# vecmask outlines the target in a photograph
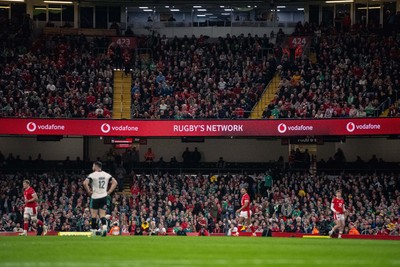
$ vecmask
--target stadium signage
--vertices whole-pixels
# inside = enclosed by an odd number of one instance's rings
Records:
[[[65,130],[65,126],[64,125],[48,124],[37,124],[34,122],[28,122],[26,126],[27,131],[32,133],[36,131],[38,128],[38,130],[55,131],[59,131],[59,130],[63,131]]]
[[[112,42],[119,45],[120,47],[124,48],[133,49],[137,48],[137,38],[135,37],[112,37]]]
[[[353,122],[348,122],[346,126],[346,130],[349,132],[354,132],[354,130],[379,130],[381,129],[381,125],[379,124],[366,123],[362,124],[357,124]]]
[[[280,123],[277,128],[278,132],[282,134],[286,132],[287,131],[313,131],[313,126],[311,125],[302,125],[304,124],[298,125],[288,126],[284,123]]]
[[[86,119],[82,120],[72,119],[44,119],[0,118],[0,134],[7,135],[54,135],[95,136],[123,136],[146,137],[170,137],[207,136],[299,136],[327,136],[331,135],[335,136],[358,135],[400,135],[400,118],[379,118],[357,119],[329,119],[307,120],[178,120],[96,120]]]
[[[127,125],[109,126],[111,125],[107,123],[103,123],[100,128],[101,132],[104,133],[108,133],[112,130],[114,132],[119,132],[117,131],[126,132],[136,132],[140,129],[138,127],[134,126]]]
[[[176,132],[243,132],[243,125],[230,124],[226,125],[216,124],[205,124],[195,125],[188,124],[184,125],[174,125],[173,127],[173,131]]]

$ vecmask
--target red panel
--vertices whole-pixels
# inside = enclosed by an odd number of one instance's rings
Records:
[[[359,239],[380,240],[400,240],[400,236],[373,235],[353,235],[343,234],[341,238],[350,239]],[[272,237],[287,237],[285,238],[294,237],[301,238],[304,236],[312,236],[312,234],[293,233],[281,232],[272,232]],[[0,236],[18,236],[19,233],[13,232],[0,232]],[[252,236],[252,233],[248,232],[240,232],[240,236],[248,236],[248,237]],[[225,233],[211,233],[210,236],[225,236]],[[46,235],[57,236],[58,232],[51,231]],[[198,236],[198,232],[192,233],[187,233],[187,236]],[[36,236],[36,232],[28,232],[28,236]],[[122,236],[127,236],[131,235],[134,236],[133,233],[123,233]],[[176,233],[168,233],[168,236],[176,236]],[[261,233],[256,233],[257,237],[261,237]]]
[[[272,237],[284,237],[288,238],[289,237],[293,237],[302,238],[304,234],[300,233],[295,233],[279,232],[272,232]]]
[[[121,47],[123,48],[127,48],[132,49],[137,48],[137,38],[135,37],[112,37],[112,42],[113,42],[117,44]]]
[[[251,232],[239,232],[239,236],[242,237],[240,236],[245,236],[249,237],[253,236],[253,233]],[[262,233],[257,232],[256,235],[257,237],[262,236]],[[234,234],[236,234],[234,231],[232,234],[234,237]]]
[[[147,137],[169,137],[174,136],[178,137],[187,136],[290,136],[351,135],[379,135],[400,134],[400,118],[343,119],[297,120],[192,120],[186,121],[124,120],[79,120],[57,119],[32,119],[2,118],[0,121],[0,134],[29,135],[67,135],[90,136],[124,136]]]
[[[357,239],[365,239],[382,240],[400,240],[400,236],[396,236],[378,235],[352,235],[344,234],[343,233],[342,238]]]

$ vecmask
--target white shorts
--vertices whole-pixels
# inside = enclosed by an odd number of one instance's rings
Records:
[[[251,217],[252,213],[251,211],[241,211],[239,217],[244,218],[246,219]]]
[[[337,221],[343,221],[343,222],[345,221],[345,217],[344,214],[335,213],[334,216],[334,220]]]
[[[30,217],[36,217],[38,212],[38,207],[33,208],[29,207],[25,207],[24,209],[24,213],[25,217],[27,215]]]

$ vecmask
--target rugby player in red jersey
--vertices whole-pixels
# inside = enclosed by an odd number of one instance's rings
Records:
[[[238,232],[235,234],[238,236],[244,221],[248,232],[250,230],[252,225],[251,222],[251,218],[250,201],[250,197],[248,193],[247,192],[247,188],[243,186],[240,191],[242,195],[241,202],[241,208],[236,211],[237,214],[239,214],[238,228]]]
[[[32,224],[36,224],[39,227],[43,227],[45,235],[47,232],[47,227],[45,226],[44,225],[42,221],[37,219],[38,209],[38,197],[35,191],[30,185],[30,181],[28,180],[24,180],[23,182],[24,196],[24,203],[25,201],[24,210],[24,219],[23,232],[19,235],[23,236],[27,236],[27,234],[29,226],[29,222],[30,220]]]
[[[345,225],[345,216],[344,212],[346,211],[343,198],[342,199],[341,191],[337,189],[336,193],[336,197],[332,199],[331,206],[331,210],[333,211],[334,215],[334,219],[335,225],[329,233],[330,237],[337,230],[335,229],[339,229],[339,233],[338,238],[341,238]]]

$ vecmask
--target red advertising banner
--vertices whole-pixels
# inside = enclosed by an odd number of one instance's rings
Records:
[[[332,135],[389,135],[400,134],[400,118],[343,119],[296,120],[176,120],[172,121],[136,120],[95,120],[55,119],[36,119],[0,118],[0,134],[7,135],[63,135],[86,136],[124,136],[147,137],[161,137],[206,136],[309,136]]]

